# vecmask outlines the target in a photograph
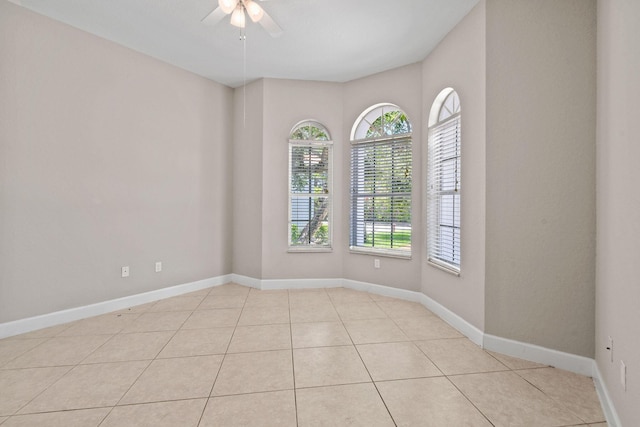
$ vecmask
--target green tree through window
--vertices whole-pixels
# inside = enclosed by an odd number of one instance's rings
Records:
[[[330,226],[331,200],[331,154],[332,144],[328,131],[319,123],[309,121],[298,124],[290,134],[289,148],[290,193],[289,204],[289,247],[295,249],[330,248],[331,243]]]
[[[391,251],[406,255],[410,253],[411,245],[411,203],[412,167],[411,125],[405,113],[393,105],[375,106],[364,113],[354,127],[352,138],[351,179],[351,249],[361,248],[384,251]]]

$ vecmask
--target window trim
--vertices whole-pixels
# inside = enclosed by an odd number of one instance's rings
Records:
[[[427,238],[426,252],[428,264],[449,273],[460,276],[462,269],[461,253],[462,245],[462,214],[461,210],[462,200],[462,178],[461,167],[462,163],[461,110],[458,93],[452,88],[445,88],[435,99],[430,112],[428,126],[426,179],[427,177],[426,194],[426,224]],[[438,160],[432,158],[433,145],[437,142],[433,139],[434,132],[439,131],[449,123],[458,128],[458,134],[456,141],[457,162],[460,166],[458,173],[460,178],[456,183],[455,192],[459,194],[458,213],[459,217],[458,226],[459,243],[457,247],[459,263],[457,265],[437,257],[433,254],[438,249],[431,246],[433,239],[430,234],[439,232],[440,224],[435,231],[432,224],[438,219],[433,216],[440,217],[440,201],[442,196],[452,191],[431,191],[430,186],[433,179],[433,173],[434,162]],[[453,94],[458,100],[458,105],[455,111],[440,120],[441,113],[446,101]],[[439,247],[441,239],[436,238]],[[443,181],[438,176],[438,182]],[[432,209],[438,210],[435,214]]]
[[[305,120],[296,124],[290,132],[290,136],[294,134],[299,128],[307,125],[311,125],[323,130],[329,139],[325,140],[315,139],[288,139],[288,195],[287,232],[287,253],[327,253],[333,251],[333,145],[333,141],[327,128],[321,123],[315,120]],[[292,213],[292,201],[294,198],[291,185],[292,179],[292,149],[295,147],[328,147],[327,186],[328,192],[326,196],[328,199],[328,244],[324,245],[312,245],[308,244],[298,245],[292,245],[291,238],[291,225],[293,224]],[[295,195],[299,197],[318,197],[320,194],[310,193],[296,193]]]
[[[350,253],[407,259],[412,259],[412,247],[414,239],[412,219],[410,219],[411,239],[408,249],[404,248],[391,248],[371,247],[354,245],[354,227],[357,207],[354,200],[356,196],[356,186],[354,182],[354,149],[359,146],[379,144],[387,142],[390,147],[396,142],[401,143],[408,143],[411,172],[411,189],[408,193],[395,193],[403,196],[407,196],[412,206],[413,202],[413,133],[411,123],[407,116],[406,112],[396,105],[388,103],[381,103],[372,106],[362,112],[352,127],[351,136],[351,156],[349,172],[350,176],[349,231],[349,249]],[[406,117],[409,128],[409,132],[378,136],[370,138],[362,137],[363,130],[369,129],[372,124],[384,115],[398,110]],[[381,197],[389,197],[393,193],[381,193]],[[362,126],[365,120],[368,126]]]

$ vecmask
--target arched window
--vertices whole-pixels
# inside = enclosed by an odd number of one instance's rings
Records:
[[[440,93],[432,105],[429,120],[427,178],[427,251],[428,261],[438,266],[459,275],[461,258],[461,224],[460,219],[461,215],[461,108],[458,94],[451,88],[447,88]]]
[[[411,253],[411,209],[412,161],[411,125],[405,113],[397,106],[390,104],[380,104],[371,107],[362,113],[352,128],[351,139],[351,204],[350,227],[350,249],[356,251],[369,252],[408,257]]]
[[[289,142],[289,250],[302,250],[331,249],[331,183],[332,143],[328,130],[320,123],[313,121],[303,121],[294,126],[291,132]]]

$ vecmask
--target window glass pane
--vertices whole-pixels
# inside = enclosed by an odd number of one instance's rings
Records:
[[[331,148],[331,143],[328,131],[319,123],[309,121],[298,124],[290,135],[289,180],[289,247],[303,248],[308,247],[330,247],[330,224],[331,202],[330,198]]]
[[[351,201],[351,248],[358,247],[386,250],[397,250],[403,253],[410,253],[411,245],[411,198],[412,176],[412,152],[410,135],[411,127],[405,113],[389,106],[383,106],[378,108],[376,117],[370,112],[362,116],[368,127],[365,138],[352,143],[351,170],[352,196]],[[363,123],[357,123],[354,128],[359,129]]]
[[[427,251],[429,259],[433,261],[442,261],[454,271],[459,271],[460,263],[461,191],[461,148],[460,103],[457,93],[449,88],[441,92],[432,106],[432,116],[434,111],[438,111],[438,121],[430,127],[428,140],[427,191]],[[448,93],[441,103],[443,93]]]

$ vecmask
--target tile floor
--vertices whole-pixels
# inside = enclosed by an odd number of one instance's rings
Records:
[[[528,426],[607,426],[591,379],[582,376],[480,349],[419,304],[341,288],[309,290],[257,291],[233,283],[112,313],[0,340],[0,427],[29,426],[183,426]]]

